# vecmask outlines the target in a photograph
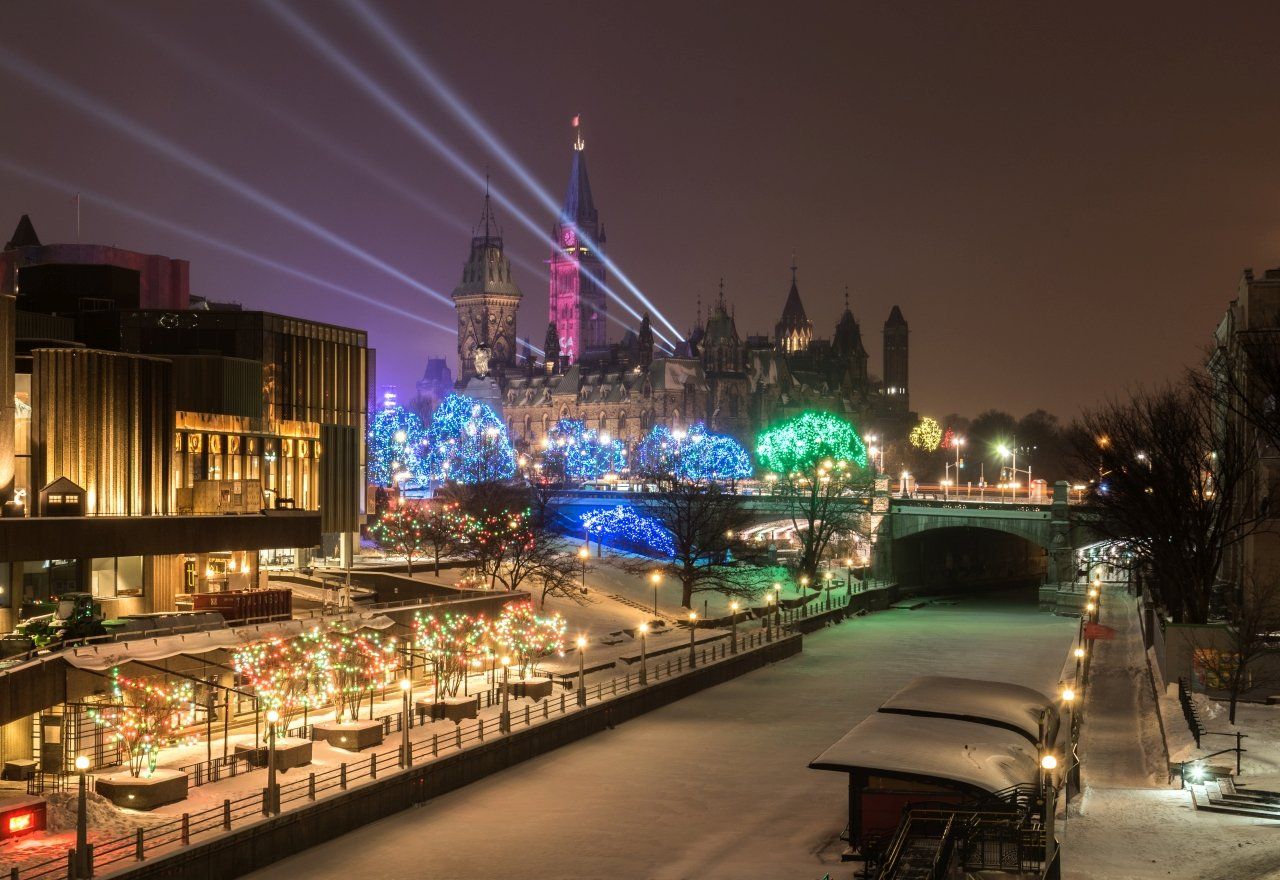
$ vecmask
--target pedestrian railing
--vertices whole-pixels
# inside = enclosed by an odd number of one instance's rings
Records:
[[[529,727],[583,707],[603,703],[641,687],[642,674],[647,684],[655,684],[740,653],[760,650],[792,633],[801,620],[847,604],[848,598],[836,596],[832,602],[818,602],[782,614],[780,620],[737,636],[736,644],[727,639],[670,657],[647,661],[643,668],[588,685],[582,681],[571,697],[569,691],[515,708],[510,697],[505,714],[498,717],[481,717],[457,724],[453,731],[409,741],[411,765],[477,746],[521,727]],[[225,799],[221,805],[136,829],[128,835],[95,841],[89,845],[87,862],[91,876],[108,868],[118,871],[124,862],[144,860],[176,846],[188,846],[195,838],[224,833],[239,825],[271,814],[272,797],[265,784],[259,791],[233,799]],[[345,762],[335,769],[310,773],[307,777],[276,786],[275,802],[280,812],[301,806],[365,780],[402,769],[403,742],[393,747]],[[249,756],[231,756],[181,768],[189,774],[189,784],[205,784],[250,771]],[[39,880],[74,877],[74,847],[66,854],[40,863],[10,867],[8,880]],[[403,713],[382,716],[384,734],[402,731]],[[480,692],[488,708],[502,703],[500,688]],[[414,716],[410,713],[406,722],[414,728]]]

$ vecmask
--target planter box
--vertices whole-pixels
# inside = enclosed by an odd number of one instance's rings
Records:
[[[159,769],[149,778],[140,778],[125,774],[97,777],[95,784],[95,791],[117,806],[140,810],[148,810],[185,799],[188,792],[188,776],[176,770]]]
[[[465,696],[463,697],[451,697],[435,702],[424,700],[416,700],[416,707],[420,718],[433,720],[449,720],[459,723],[464,720],[478,718],[479,702],[478,696]]]
[[[278,772],[312,763],[313,743],[307,740],[281,737],[277,739],[275,753],[275,765]],[[237,754],[248,754],[251,764],[256,767],[266,767],[270,750],[266,745],[254,746],[247,744],[238,744],[233,748]]]
[[[312,741],[323,741],[336,748],[358,751],[378,745],[383,742],[383,722],[373,720],[352,722],[326,722],[313,725]]]
[[[507,687],[514,698],[527,698],[535,701],[539,701],[548,698],[552,692],[552,681],[548,678],[530,678],[507,683]]]

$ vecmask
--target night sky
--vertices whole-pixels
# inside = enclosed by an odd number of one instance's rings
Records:
[[[613,258],[678,328],[692,325],[697,295],[709,306],[722,275],[742,334],[772,332],[785,298],[794,248],[803,300],[819,336],[830,336],[847,288],[878,375],[881,325],[896,302],[910,321],[912,407],[927,414],[1047,408],[1065,419],[1105,396],[1171,376],[1198,357],[1245,267],[1280,265],[1280,66],[1274,62],[1280,7],[1232,3],[1232,13],[1202,4],[941,4],[392,2],[369,0],[558,201],[571,164],[569,118],[582,114],[593,189]],[[379,381],[410,391],[428,356],[454,353],[453,335],[405,315],[453,326],[452,308],[261,207],[268,197],[392,269],[446,295],[458,281],[483,191],[401,124],[261,3],[87,3],[43,2],[12,10],[0,35],[0,218],[5,236],[25,211],[45,242],[75,239],[73,192],[84,191],[82,240],[190,259],[194,294],[368,329],[378,353]],[[510,169],[402,66],[347,5],[296,2],[290,7],[476,170],[491,165],[495,183],[547,233],[553,214],[520,187]],[[540,346],[546,327],[546,242],[498,207],[524,299],[520,331]],[[78,90],[129,130],[157,133],[224,176],[219,184],[36,87],[39,70]],[[101,196],[330,281],[400,311],[378,308],[109,207]],[[257,205],[225,184],[233,177],[254,188]]]

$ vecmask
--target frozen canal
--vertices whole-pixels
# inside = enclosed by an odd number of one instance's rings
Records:
[[[1076,622],[1037,612],[1033,604],[989,598],[910,611],[889,611],[857,619],[806,637],[804,653],[521,765],[250,875],[257,880],[314,880],[488,878],[821,878],[828,870],[836,880],[853,873],[838,861],[847,809],[845,776],[806,769],[809,761],[916,674],[931,673],[998,678],[1046,690],[1055,687]]]

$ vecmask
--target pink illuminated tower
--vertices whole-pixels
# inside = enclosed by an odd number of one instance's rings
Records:
[[[607,345],[606,330],[605,268],[599,254],[605,243],[605,234],[593,202],[587,171],[579,116],[573,119],[573,155],[570,181],[563,208],[553,230],[553,249],[549,263],[549,322],[555,326],[562,359],[574,364],[585,355],[606,350]]]

